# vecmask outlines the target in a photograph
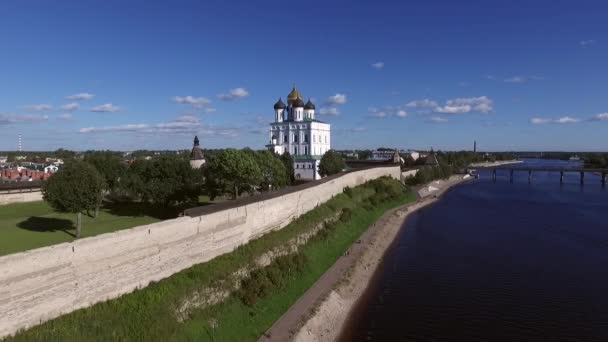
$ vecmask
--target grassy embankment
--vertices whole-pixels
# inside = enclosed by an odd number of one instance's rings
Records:
[[[45,201],[18,203],[0,206],[0,256],[55,244],[73,241],[75,237],[75,228],[76,214],[55,212]],[[151,223],[157,222],[163,219],[172,218],[177,216],[178,209],[163,209],[153,208],[143,203],[116,203],[106,202],[101,209],[96,219],[83,214],[82,231],[82,237],[88,237]],[[209,202],[209,198],[202,195],[199,199],[200,204],[205,204]]]
[[[219,341],[255,341],[265,331],[336,261],[361,234],[387,210],[414,200],[415,196],[394,179],[382,178],[346,191],[295,220],[283,229],[270,233],[210,262],[197,265],[133,293],[71,313],[33,328],[9,339],[13,341],[43,340],[80,341],[98,340],[151,341],[183,340],[190,341],[212,340]],[[277,258],[268,266],[254,270],[243,280],[241,290],[233,291],[223,302],[205,307],[195,307],[188,310],[184,321],[176,314],[183,303],[195,298],[209,288],[231,288],[237,270],[247,267],[253,270],[254,260],[266,252],[280,247],[304,233],[312,231],[316,227],[324,227],[293,254]]]

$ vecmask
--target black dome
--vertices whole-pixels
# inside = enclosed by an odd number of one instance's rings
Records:
[[[305,104],[304,109],[313,109],[313,110],[315,109],[315,105],[312,103],[310,99],[309,99],[307,103]]]
[[[304,101],[303,103],[302,99],[298,98],[299,99],[295,99],[292,103],[292,107],[297,108],[304,107]]]
[[[280,109],[285,109],[286,107],[287,106],[283,103],[281,97],[276,104],[275,102],[274,108],[275,110]]]

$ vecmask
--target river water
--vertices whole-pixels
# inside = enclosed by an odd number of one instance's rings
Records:
[[[493,182],[489,171],[482,171],[479,179],[462,184],[448,191],[438,202],[409,216],[366,293],[359,303],[345,329],[341,340],[357,341],[608,341],[608,191],[602,187],[598,175],[585,175],[585,185],[580,186],[578,173],[566,174],[561,186],[558,173],[535,172],[529,184],[527,172],[515,173],[514,183],[510,183],[508,171],[499,171],[497,181]],[[570,162],[526,160],[525,166],[577,167]]]

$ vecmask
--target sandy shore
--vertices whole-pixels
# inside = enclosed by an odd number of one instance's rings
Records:
[[[381,262],[386,251],[391,245],[408,215],[413,212],[436,201],[441,194],[452,186],[470,178],[464,178],[460,176],[453,176],[448,180],[436,181],[421,187],[418,193],[421,198],[417,201],[391,210],[386,213],[375,223],[368,228],[359,241],[352,246],[347,253],[336,262],[262,337],[258,341],[333,341],[337,339],[350,313],[357,301],[364,293],[374,273]]]
[[[504,165],[522,163],[524,162],[520,160],[508,160],[506,161],[484,162],[470,164],[469,167],[491,167]]]

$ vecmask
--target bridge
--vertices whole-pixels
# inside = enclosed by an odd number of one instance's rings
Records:
[[[522,172],[528,172],[528,182],[531,182],[533,172],[560,172],[560,183],[563,183],[564,173],[580,173],[580,183],[584,185],[585,174],[588,173],[597,174],[601,176],[601,183],[604,187],[606,184],[606,177],[608,173],[608,169],[596,168],[559,168],[537,167],[513,166],[504,165],[500,166],[489,166],[485,167],[481,166],[474,169],[492,169],[492,178],[495,183],[496,180],[497,170],[508,170],[510,175],[510,182],[513,182],[515,171]]]

